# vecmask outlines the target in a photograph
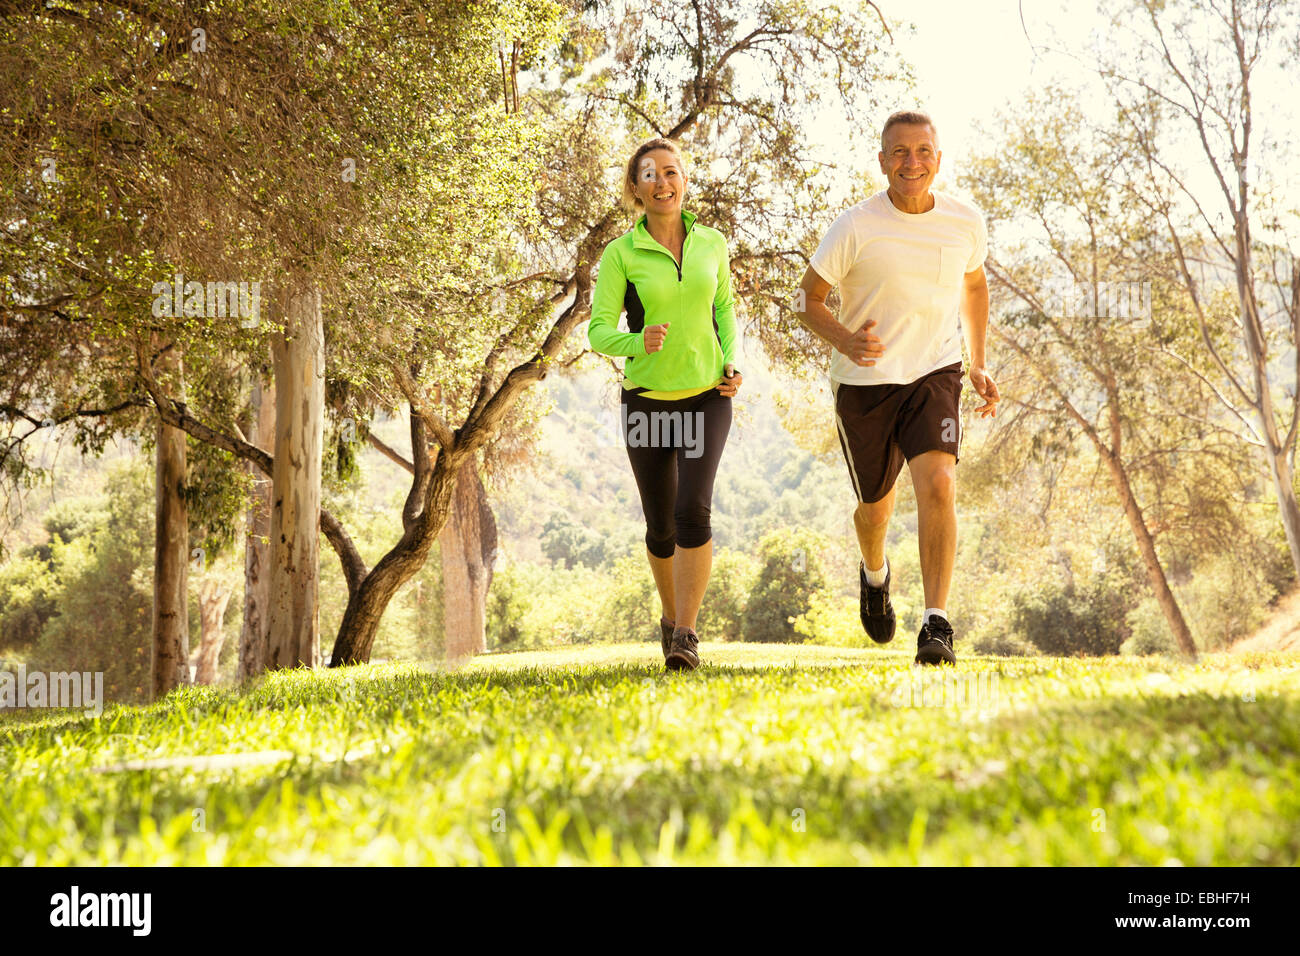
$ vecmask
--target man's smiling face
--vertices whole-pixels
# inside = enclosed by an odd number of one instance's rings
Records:
[[[941,155],[933,129],[927,125],[900,123],[889,128],[884,135],[884,148],[879,155],[881,170],[887,177],[892,191],[904,199],[922,199],[927,195],[940,167]]]

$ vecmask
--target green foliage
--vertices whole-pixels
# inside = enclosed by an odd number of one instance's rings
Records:
[[[582,644],[611,639],[611,631],[604,615],[607,575],[583,566],[567,569],[515,563],[495,572],[489,595],[487,619],[487,639],[490,648],[532,647],[559,644]],[[635,639],[631,634],[614,638],[620,640]]]
[[[1131,598],[1126,579],[1123,575],[1099,574],[1080,587],[1073,579],[1063,581],[1057,577],[1049,577],[1033,588],[1021,592],[1015,597],[1010,624],[1013,634],[1046,654],[1061,656],[1081,655],[1086,656],[1116,654],[1129,635],[1126,616]]]
[[[1127,621],[1131,635],[1120,647],[1120,654],[1132,656],[1141,656],[1171,654],[1177,653],[1178,649],[1159,604],[1153,596],[1145,599],[1135,608],[1128,613]]]
[[[1220,649],[1249,635],[1264,622],[1277,591],[1269,576],[1267,568],[1243,562],[1231,554],[1218,554],[1203,563],[1188,582],[1174,588],[1179,603],[1198,649],[1207,650]],[[1128,615],[1133,636],[1126,644],[1123,652],[1140,654],[1173,652],[1175,646],[1167,624],[1154,598],[1149,598]]]
[[[743,629],[747,607],[758,577],[759,563],[748,552],[716,547],[709,585],[698,616],[696,629],[702,640],[738,641],[744,639]]]
[[[152,597],[153,480],[148,466],[117,469],[108,480],[102,520],[66,542],[53,540],[50,572],[56,583],[49,597],[59,611],[46,622],[29,656],[28,667],[36,670],[104,672],[104,695],[107,700],[140,700],[148,695],[150,686]]]
[[[41,549],[48,553],[43,558],[32,553],[0,566],[0,650],[22,649],[31,646],[37,639],[46,622],[58,612],[53,595],[58,591],[58,583],[51,567],[53,549],[51,544]]]
[[[658,623],[662,608],[645,555],[623,555],[608,569],[578,565],[570,569],[514,561],[495,573],[488,598],[487,634],[489,647],[495,650],[544,647],[574,643],[659,642]],[[743,553],[719,549],[696,628],[703,640],[740,640],[746,601],[756,574],[757,562]]]
[[[540,544],[544,555],[552,562],[561,563],[566,570],[580,564],[590,568],[600,567],[607,560],[607,550],[604,536],[577,522],[567,513],[554,511],[543,526]]]
[[[770,532],[760,541],[758,551],[759,569],[754,588],[746,607],[742,638],[747,641],[780,642],[797,640],[791,621],[808,612],[813,595],[826,585],[822,556],[829,545],[825,536],[802,528]]]
[[[837,595],[826,591],[817,591],[810,597],[808,611],[794,619],[792,626],[799,639],[809,643],[845,647],[867,647],[873,644],[862,628],[856,599]]]
[[[650,640],[659,641],[660,632],[658,624],[660,603],[651,572],[645,557],[626,555],[615,561],[611,574],[606,575],[602,586],[607,596],[602,616],[605,623],[607,639],[613,642]],[[706,594],[705,605],[709,604],[711,596]]]
[[[533,605],[523,567],[513,563],[495,571],[488,596],[486,610],[486,638],[489,649],[501,649],[516,650],[533,645],[531,637],[525,630],[525,617]]]

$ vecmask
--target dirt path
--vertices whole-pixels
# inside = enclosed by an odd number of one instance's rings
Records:
[[[1265,651],[1300,651],[1300,587],[1279,599],[1277,606],[1270,618],[1253,634],[1233,644],[1229,649],[1231,653],[1245,653]]]

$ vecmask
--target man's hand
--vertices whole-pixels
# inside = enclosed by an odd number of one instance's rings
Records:
[[[727,397],[734,397],[743,381],[743,375],[735,371],[734,366],[728,363],[724,370],[724,380],[715,387],[720,394]]]
[[[860,329],[851,333],[845,330],[839,341],[835,344],[836,349],[846,356],[858,366],[867,367],[873,366],[884,350],[880,337],[870,334],[869,330],[878,323],[874,320],[868,320]]]
[[[978,366],[972,366],[969,375],[972,385],[986,404],[976,409],[976,413],[983,417],[993,417],[996,413],[996,405],[1001,400],[996,384],[983,368]]]
[[[647,354],[653,353],[661,350],[669,328],[670,323],[646,327],[643,332],[643,341],[645,350]]]

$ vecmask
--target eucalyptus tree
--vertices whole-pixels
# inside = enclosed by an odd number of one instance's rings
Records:
[[[68,91],[68,61],[92,46],[94,108],[59,126],[58,144],[73,147],[68,242],[84,243],[106,207],[117,230],[95,286],[94,332],[135,361],[130,400],[147,402],[163,424],[253,463],[276,481],[271,590],[285,595],[285,615],[271,611],[267,655],[276,664],[310,663],[314,638],[312,512],[318,499],[323,406],[344,421],[363,422],[375,411],[408,408],[412,451],[402,536],[369,568],[340,524],[320,511],[320,527],[339,555],[350,595],[331,658],[334,664],[368,660],[379,620],[392,596],[420,567],[447,519],[457,476],[504,427],[522,392],[566,360],[564,343],[587,315],[594,266],[605,243],[628,225],[615,200],[625,139],[660,132],[683,140],[708,173],[697,173],[701,212],[732,234],[737,291],[758,304],[784,298],[773,290],[793,286],[812,243],[814,212],[825,209],[827,157],[816,156],[799,129],[805,113],[829,93],[852,115],[898,72],[883,46],[889,28],[878,15],[811,4],[698,2],[650,9],[592,6],[580,15],[543,0],[523,4],[307,3],[288,11],[252,0],[200,11],[107,4],[30,11],[30,24],[64,44],[47,66],[56,91]],[[276,350],[277,443],[270,455],[233,427],[238,410],[184,398],[169,356],[182,355],[188,379],[235,357],[258,363],[269,339]],[[263,283],[264,301],[256,320],[207,315],[182,287],[183,309],[146,317],[149,290],[174,274]],[[52,145],[44,119],[65,117],[77,94],[21,104],[29,117],[24,169]],[[55,256],[54,288],[74,274]]]
[[[525,388],[574,359],[580,348],[565,347],[571,332],[588,317],[594,267],[605,244],[632,223],[616,201],[629,141],[659,134],[680,140],[688,152],[695,182],[693,206],[732,238],[733,290],[751,303],[760,337],[784,353],[798,334],[785,290],[794,287],[815,243],[816,221],[828,217],[828,157],[817,154],[805,126],[809,113],[827,97],[851,120],[862,122],[884,88],[903,74],[884,47],[890,29],[878,13],[818,4],[698,2],[650,7],[595,5],[572,24],[552,61],[537,60],[522,81],[504,67],[501,110],[536,117],[547,131],[535,195],[537,219],[477,304],[476,317],[494,333],[477,351],[473,339],[459,338],[456,348],[479,359],[471,374],[454,377],[437,368],[434,399],[415,375],[398,379],[412,414],[412,498],[422,497],[425,511],[413,521],[408,498],[407,532],[353,591],[332,657],[334,665],[367,660],[380,614],[399,586],[421,566],[434,530],[444,524],[456,472],[501,431]],[[424,462],[426,441],[437,450]]]
[[[393,368],[456,362],[454,322],[423,331],[413,310],[458,314],[529,197],[532,147],[527,121],[488,108],[483,85],[497,80],[491,39],[503,32],[542,44],[564,10],[557,3],[527,4],[306,4],[290,10],[255,2],[162,11],[132,4],[8,10],[6,54],[33,72],[35,95],[15,94],[16,123],[8,146],[22,169],[37,169],[44,154],[53,156],[63,180],[57,196],[35,196],[42,216],[60,221],[18,251],[27,260],[55,246],[38,271],[53,292],[40,305],[46,331],[53,325],[51,306],[77,295],[94,310],[77,320],[119,360],[133,361],[132,375],[114,375],[113,384],[153,407],[161,424],[253,461],[272,476],[271,559],[266,657],[273,667],[313,662],[317,623],[314,606],[318,519],[354,583],[365,570],[342,525],[317,510],[326,376],[339,405],[351,394],[371,393],[390,406],[401,400]],[[270,341],[277,373],[276,454],[263,453],[235,428],[236,408],[201,403],[182,392],[178,356],[190,370],[226,369],[232,355],[258,362]],[[66,250],[103,249],[83,276]],[[232,290],[213,281],[252,287],[237,303]]]
[[[1300,6],[1276,0],[1110,0],[1101,7],[1109,16],[1112,42],[1100,48],[1097,69],[1131,134],[1134,150],[1128,160],[1142,175],[1133,177],[1129,200],[1159,223],[1173,252],[1172,270],[1196,320],[1202,349],[1210,360],[1214,394],[1237,424],[1239,440],[1262,455],[1274,491],[1295,574],[1300,575],[1300,509],[1295,488],[1295,453],[1300,421],[1300,203],[1294,172],[1295,76],[1300,64]],[[1216,307],[1225,292],[1234,302],[1233,312],[1225,315]],[[1222,341],[1222,328],[1231,329],[1236,343]],[[1186,352],[1166,360],[1186,363]]]
[[[1009,366],[1024,372],[1009,399],[1016,412],[1003,429],[1031,428],[1040,433],[1033,444],[1070,453],[1079,438],[1096,453],[1132,535],[1152,592],[1181,651],[1194,657],[1196,646],[1167,574],[1169,540],[1221,541],[1232,537],[1231,503],[1249,489],[1236,477],[1245,468],[1244,455],[1204,378],[1209,367],[1165,362],[1161,353],[1186,351],[1199,335],[1197,324],[1165,269],[1176,257],[1160,229],[1128,200],[1126,159],[1133,145],[1120,129],[1107,131],[1090,121],[1066,89],[1049,89],[1000,116],[983,155],[976,158],[963,180],[987,215],[994,251],[987,262],[999,318],[990,328],[1009,351]]]

